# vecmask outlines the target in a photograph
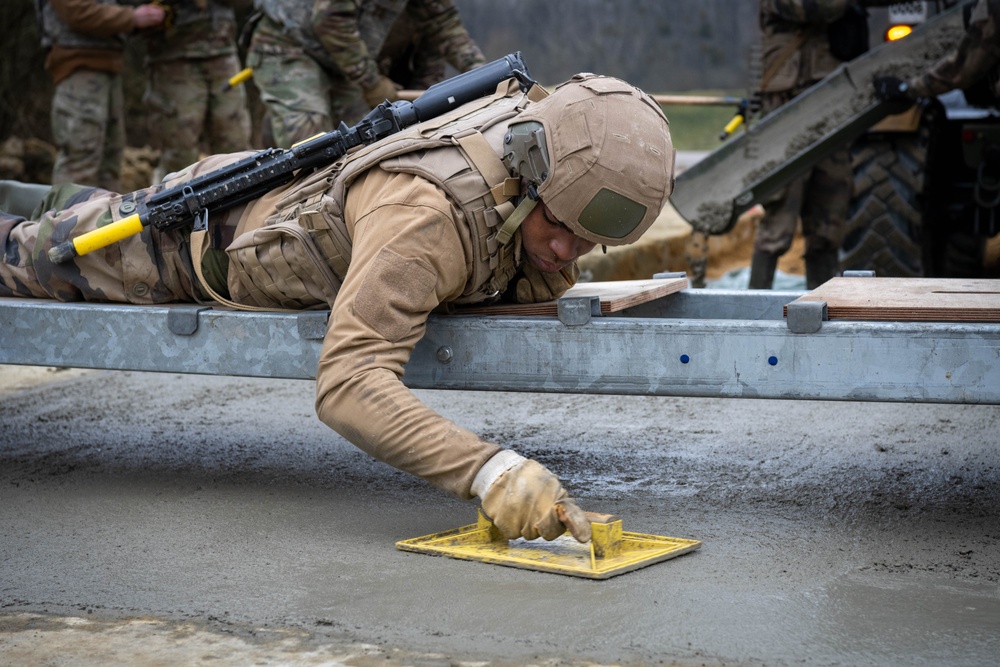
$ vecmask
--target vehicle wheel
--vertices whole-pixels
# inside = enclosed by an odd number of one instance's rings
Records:
[[[851,149],[854,174],[854,193],[849,210],[847,227],[840,255],[841,270],[874,270],[878,277],[917,277],[925,274],[922,198],[925,174],[924,167],[928,143],[926,131],[911,135],[870,135],[860,138]]]
[[[945,239],[941,262],[941,273],[944,277],[959,278],[975,278],[982,277],[986,244],[985,237],[961,233],[953,233]]]

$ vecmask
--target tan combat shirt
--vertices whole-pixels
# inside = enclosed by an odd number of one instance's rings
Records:
[[[471,497],[470,486],[481,465],[500,449],[428,408],[401,382],[404,366],[426,329],[427,316],[440,304],[461,296],[470,275],[471,242],[464,216],[437,185],[417,176],[373,168],[351,186],[346,198],[345,221],[354,244],[350,266],[332,310],[317,373],[317,413],[321,420],[370,455],[465,499]]]

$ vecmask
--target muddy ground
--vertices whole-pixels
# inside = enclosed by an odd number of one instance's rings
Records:
[[[715,399],[610,397],[421,391],[423,400],[457,422],[550,465],[588,509],[619,514],[628,530],[702,540],[699,551],[602,582],[400,552],[394,542],[470,523],[476,508],[374,461],[324,427],[313,415],[311,382],[112,372],[53,371],[0,367],[0,657],[0,665],[853,665],[987,665],[1000,653],[1000,455],[997,443],[1000,407]]]

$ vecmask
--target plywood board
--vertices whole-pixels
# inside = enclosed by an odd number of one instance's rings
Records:
[[[602,313],[618,312],[627,308],[642,304],[685,289],[688,285],[687,278],[658,279],[580,283],[569,289],[563,297],[599,297]],[[457,314],[510,315],[538,315],[553,316],[557,315],[557,300],[534,304],[503,304],[487,306],[472,306],[459,309]]]
[[[834,278],[795,301],[826,301],[829,319],[843,319],[897,321],[992,322],[1000,322],[1000,280],[919,278]]]

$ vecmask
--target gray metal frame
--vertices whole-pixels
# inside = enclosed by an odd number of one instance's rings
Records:
[[[404,382],[414,388],[612,394],[1000,404],[1000,324],[822,321],[815,311],[806,314],[812,333],[795,333],[783,317],[783,307],[803,293],[690,289],[610,317],[602,317],[588,304],[560,303],[561,317],[431,316],[426,333],[407,364]],[[0,298],[0,363],[277,378],[314,379],[328,312],[248,313],[185,305],[158,307],[66,303]]]

